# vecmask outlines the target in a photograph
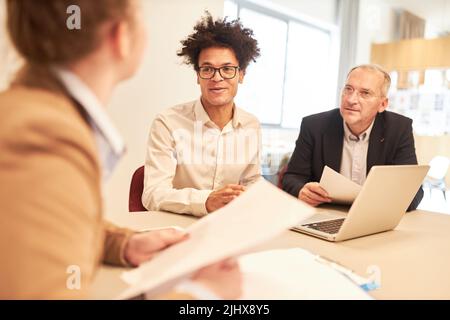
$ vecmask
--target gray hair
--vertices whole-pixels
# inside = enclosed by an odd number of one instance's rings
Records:
[[[383,68],[379,65],[375,64],[362,64],[352,68],[347,75],[347,79],[353,70],[357,69],[361,69],[374,71],[382,73],[384,77],[383,85],[381,89],[381,94],[382,92],[383,97],[386,97],[390,87],[391,83],[391,78],[388,72]]]

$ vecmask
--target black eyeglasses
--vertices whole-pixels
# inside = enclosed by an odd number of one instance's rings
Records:
[[[199,67],[199,69],[198,73],[201,79],[213,79],[217,71],[219,72],[220,76],[224,79],[233,79],[236,75],[238,70],[240,69],[239,66],[222,66],[224,67],[217,68],[210,66],[201,66],[203,67]]]

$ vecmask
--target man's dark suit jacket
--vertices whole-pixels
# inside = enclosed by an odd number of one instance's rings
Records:
[[[297,198],[301,188],[307,183],[320,181],[325,164],[339,173],[340,169],[344,136],[343,119],[338,108],[329,111],[305,117],[302,122],[299,135],[294,152],[282,181],[283,189]],[[369,139],[369,144],[367,158],[367,174],[373,165],[394,165],[417,164],[412,127],[412,120],[396,113],[386,111],[377,114]],[[423,190],[420,188],[407,211],[416,209],[423,196]]]

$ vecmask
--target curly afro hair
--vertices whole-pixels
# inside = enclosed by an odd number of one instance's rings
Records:
[[[182,47],[177,55],[184,58],[185,63],[193,66],[197,72],[199,69],[198,60],[201,50],[213,47],[223,47],[232,49],[238,59],[240,68],[245,71],[251,61],[256,61],[256,58],[260,56],[260,50],[258,47],[257,40],[253,38],[253,30],[244,27],[239,20],[227,21],[227,17],[214,21],[210,13],[206,11],[206,16],[201,19],[194,27],[194,32],[185,39],[181,41]]]

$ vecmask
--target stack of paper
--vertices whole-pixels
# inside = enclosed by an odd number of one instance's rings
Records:
[[[190,235],[188,239],[165,250],[149,262],[143,264],[138,268],[123,274],[122,278],[131,286],[117,298],[129,298],[144,293],[157,294],[169,288],[176,281],[189,275],[200,268],[228,257],[236,256],[247,252],[253,247],[273,238],[314,214],[314,209],[277,188],[271,184],[261,179],[239,197],[223,208],[199,220],[187,229]]]
[[[322,263],[318,257],[302,249],[295,249],[275,250],[245,255],[239,259],[241,269],[244,275],[243,295],[242,299],[335,299],[372,299],[360,286],[353,281],[344,273],[333,268],[328,264]]]

